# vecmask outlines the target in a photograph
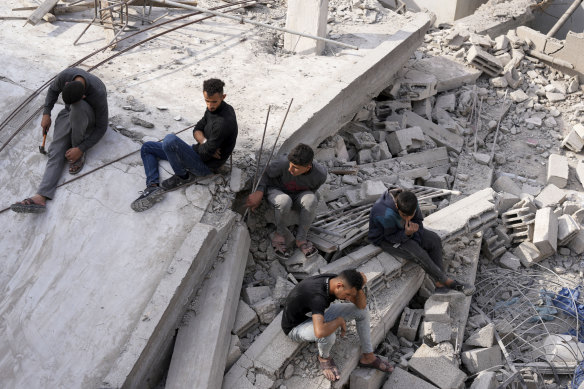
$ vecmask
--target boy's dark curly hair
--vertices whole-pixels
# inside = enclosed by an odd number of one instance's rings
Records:
[[[301,143],[292,149],[288,155],[288,160],[296,165],[302,166],[306,166],[310,165],[313,161],[314,156],[314,152],[311,147],[305,144]]]
[[[208,97],[218,93],[222,95],[224,94],[224,90],[223,88],[225,84],[224,82],[219,79],[213,78],[211,79],[205,80],[203,84],[203,91],[207,93]]]

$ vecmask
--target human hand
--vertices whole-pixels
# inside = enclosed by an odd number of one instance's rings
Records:
[[[217,159],[221,159],[221,153],[220,149],[217,149],[213,155],[213,157]]]
[[[70,162],[76,162],[83,154],[83,153],[78,147],[74,147],[67,150],[65,154],[66,159]]]
[[[44,114],[42,117],[41,123],[41,127],[43,131],[43,137],[49,130],[52,122],[51,117],[51,116],[47,114]]]
[[[249,195],[246,201],[246,207],[251,208],[252,211],[255,211],[260,204],[263,197],[263,192],[261,191],[257,191]]]
[[[363,279],[363,284],[364,286],[367,282],[367,278],[366,275],[362,272],[360,272],[361,275]]]
[[[419,225],[410,221],[407,221],[405,224],[405,231],[406,235],[410,236],[417,232],[419,228]]]

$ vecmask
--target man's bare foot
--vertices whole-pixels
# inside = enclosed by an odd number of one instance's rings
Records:
[[[325,359],[318,356],[319,361],[321,370],[323,371],[323,375],[329,380],[333,382],[340,379],[340,373],[333,359],[331,358]]]
[[[35,194],[35,195],[29,198],[35,204],[45,206],[46,204],[46,199],[44,196],[37,194]]]

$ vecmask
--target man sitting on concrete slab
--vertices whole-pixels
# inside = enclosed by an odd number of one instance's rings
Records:
[[[131,204],[131,208],[136,212],[140,212],[150,208],[157,202],[161,200],[164,193],[194,182],[202,177],[211,175],[224,164],[231,154],[235,146],[238,133],[238,127],[235,113],[233,107],[225,102],[224,82],[218,79],[208,79],[203,82],[203,95],[207,108],[203,117],[194,127],[193,136],[197,143],[191,146],[173,134],[166,135],[162,142],[145,142],[141,149],[141,155],[146,175],[146,188],[138,199]],[[159,183],[158,160],[168,160],[175,174],[169,178]]]
[[[286,242],[286,237],[292,235],[287,227],[288,214],[293,206],[300,209],[300,219],[296,239],[296,246],[308,257],[317,254],[317,250],[307,238],[308,229],[315,217],[318,200],[316,192],[321,185],[325,183],[327,176],[327,171],[325,167],[314,160],[314,152],[310,146],[300,143],[291,150],[289,154],[269,164],[257,187],[257,191],[249,195],[245,205],[254,210],[260,205],[263,195],[267,191],[267,201],[275,207],[275,217],[276,231],[273,236],[272,242],[276,255],[288,258],[291,254]]]
[[[423,227],[423,216],[419,207],[417,197],[413,192],[400,189],[387,190],[375,203],[370,213],[370,217],[368,238],[373,244],[377,245],[390,254],[398,256],[414,262],[422,267],[435,283],[437,292],[445,292],[452,289],[462,292],[466,295],[472,295],[475,290],[474,286],[461,283],[448,277],[444,271],[442,255],[442,246],[440,237],[435,233]]]
[[[288,295],[283,312],[281,325],[284,332],[289,338],[297,342],[317,342],[319,352],[318,357],[319,363],[325,377],[331,381],[337,381],[340,377],[340,373],[334,361],[330,356],[330,352],[336,340],[336,329],[341,328],[340,336],[344,338],[346,331],[346,321],[355,320],[357,331],[360,341],[362,354],[359,361],[359,366],[377,369],[384,372],[390,372],[394,370],[390,364],[382,360],[374,354],[371,339],[369,313],[367,309],[367,303],[363,288],[367,281],[366,276],[353,269],[343,270],[340,274],[324,274],[307,278],[301,281]],[[331,305],[336,299],[349,301],[349,303],[336,303]],[[312,316],[306,317],[309,312]]]
[[[16,212],[40,213],[46,210],[46,200],[54,197],[58,181],[60,179],[65,162],[69,162],[69,174],[77,174],[82,169],[85,162],[87,150],[94,146],[105,134],[108,124],[108,113],[107,92],[104,84],[98,77],[78,68],[68,68],[59,73],[49,87],[45,100],[41,126],[44,136],[48,133],[52,122],[51,117],[51,112],[60,93],[65,104],[65,108],[60,111],[55,122],[54,135],[48,151],[49,157],[44,174],[37,192],[34,196],[12,205],[11,209]]]

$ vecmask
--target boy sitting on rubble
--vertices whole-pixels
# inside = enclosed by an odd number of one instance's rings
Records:
[[[356,326],[360,341],[362,354],[358,366],[377,369],[384,372],[390,372],[394,370],[390,364],[382,360],[374,354],[371,342],[369,313],[367,309],[367,303],[363,288],[367,281],[366,276],[353,269],[343,270],[340,274],[323,274],[304,279],[291,291],[287,298],[282,317],[281,325],[284,332],[291,340],[298,342],[317,342],[319,363],[325,377],[331,381],[337,381],[340,377],[340,373],[334,361],[330,356],[330,351],[336,340],[336,329],[341,328],[340,336],[344,338],[346,331],[346,321],[355,320]],[[336,299],[349,301],[331,304]],[[310,313],[311,317],[306,316]]]
[[[318,203],[318,197],[316,193],[320,186],[325,183],[327,176],[327,171],[324,166],[313,160],[314,152],[310,146],[300,143],[291,150],[287,157],[283,157],[269,164],[265,173],[261,178],[257,190],[248,196],[246,204],[253,211],[260,205],[263,195],[267,190],[267,201],[275,207],[275,218],[276,230],[272,239],[272,245],[276,254],[281,257],[289,257],[291,253],[286,242],[286,237],[292,235],[287,227],[288,215],[293,206],[300,210],[300,217],[296,239],[296,245],[305,256],[309,257],[317,254],[317,250],[307,238],[308,229],[314,220]]]
[[[461,283],[448,277],[444,272],[441,239],[435,232],[423,228],[423,216],[419,207],[417,197],[413,192],[400,189],[387,190],[375,203],[370,213],[370,217],[368,238],[373,244],[377,245],[390,254],[401,257],[414,262],[423,268],[435,283],[437,292],[445,292],[449,290],[454,290],[462,292],[466,295],[472,295],[475,290],[474,286]]]

